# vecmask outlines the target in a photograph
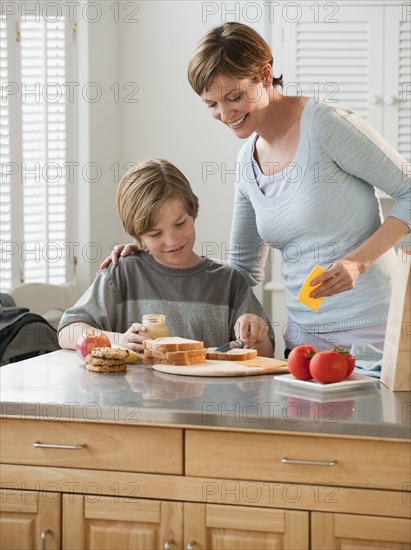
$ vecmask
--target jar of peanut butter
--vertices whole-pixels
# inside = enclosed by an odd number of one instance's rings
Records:
[[[143,316],[142,323],[147,329],[143,334],[149,338],[154,339],[161,337],[168,337],[170,332],[167,324],[166,323],[165,315],[161,314],[148,314]]]

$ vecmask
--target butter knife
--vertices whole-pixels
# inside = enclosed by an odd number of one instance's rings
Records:
[[[215,349],[215,352],[220,352],[225,353],[231,350],[236,348],[240,349],[244,347],[244,343],[240,340],[236,340],[234,341],[230,341],[220,346]]]

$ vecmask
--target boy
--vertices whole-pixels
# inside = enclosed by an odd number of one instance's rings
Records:
[[[135,240],[141,252],[121,259],[117,267],[112,265],[99,274],[91,286],[75,305],[64,313],[59,326],[59,342],[62,347],[74,349],[78,337],[89,326],[100,329],[113,341],[141,353],[145,328],[140,322],[144,314],[164,314],[172,335],[204,341],[205,347],[216,347],[229,340],[240,339],[248,346],[257,349],[259,355],[273,357],[273,334],[266,314],[251,290],[244,276],[233,268],[200,256],[194,252],[195,235],[194,222],[198,213],[198,200],[185,176],[169,162],[161,159],[150,159],[140,164],[122,178],[117,191],[117,205],[124,228]]]

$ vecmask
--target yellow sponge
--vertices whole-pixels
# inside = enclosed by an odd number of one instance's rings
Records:
[[[320,285],[312,286],[310,284],[312,280],[326,271],[324,268],[317,264],[310,273],[301,287],[298,299],[300,302],[318,312],[318,310],[321,304],[325,297],[314,298],[310,296],[311,292]]]

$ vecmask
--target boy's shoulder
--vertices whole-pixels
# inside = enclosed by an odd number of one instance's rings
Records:
[[[146,252],[138,252],[125,257],[119,257],[117,266],[111,263],[107,266],[103,272],[105,276],[109,279],[115,279],[120,276],[124,277],[131,273],[135,272],[135,270],[144,265],[147,265]]]
[[[248,286],[247,280],[244,274],[238,269],[219,259],[214,259],[208,258],[211,268],[217,271],[226,277],[230,276],[235,280],[240,281],[238,282],[243,282]]]

